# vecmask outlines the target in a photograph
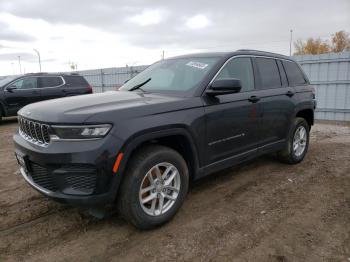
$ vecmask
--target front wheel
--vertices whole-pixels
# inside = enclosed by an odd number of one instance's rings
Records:
[[[137,227],[141,229],[147,229],[152,228],[167,222],[174,216],[182,204],[188,191],[189,178],[188,169],[185,161],[179,153],[170,148],[158,145],[151,145],[142,149],[133,155],[125,174],[125,178],[121,186],[121,191],[119,195],[118,204],[119,212],[129,221]]]
[[[282,151],[278,152],[278,155],[281,161],[290,164],[295,164],[301,162],[304,158],[307,152],[309,143],[309,126],[305,119],[301,118],[295,118],[293,123],[291,132],[288,139],[286,146]]]

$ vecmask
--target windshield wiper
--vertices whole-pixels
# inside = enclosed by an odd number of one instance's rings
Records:
[[[142,87],[142,86],[146,84],[150,81],[151,81],[151,78],[148,78],[147,80],[141,83],[136,85],[130,89],[129,90],[129,91],[133,91],[139,89],[140,89],[143,91],[145,91],[140,88]]]

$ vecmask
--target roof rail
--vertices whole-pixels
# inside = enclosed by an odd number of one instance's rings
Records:
[[[27,73],[24,75],[46,75],[49,73],[45,72],[42,72],[38,73]]]

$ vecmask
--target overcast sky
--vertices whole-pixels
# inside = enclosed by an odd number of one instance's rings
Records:
[[[160,60],[163,49],[166,57],[201,51],[223,51],[250,48],[289,54],[289,45],[290,29],[293,29],[293,39],[313,37],[329,38],[335,31],[344,30],[350,32],[350,0],[282,0],[246,1],[230,0],[217,1],[209,0],[196,1],[184,0],[169,1],[159,0],[37,0],[0,0],[0,75],[19,73],[18,56],[20,56],[25,72],[35,72],[39,69],[34,48],[40,51],[43,71],[67,71],[69,62],[77,62],[78,70],[107,67],[148,64]]]

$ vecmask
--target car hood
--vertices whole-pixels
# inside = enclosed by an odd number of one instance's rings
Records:
[[[195,106],[188,98],[167,95],[125,91],[113,91],[104,93],[76,96],[49,100],[28,105],[21,109],[18,113],[18,115],[34,120],[50,123],[66,123],[105,122],[113,122],[122,118],[140,117],[141,116],[183,109]]]

